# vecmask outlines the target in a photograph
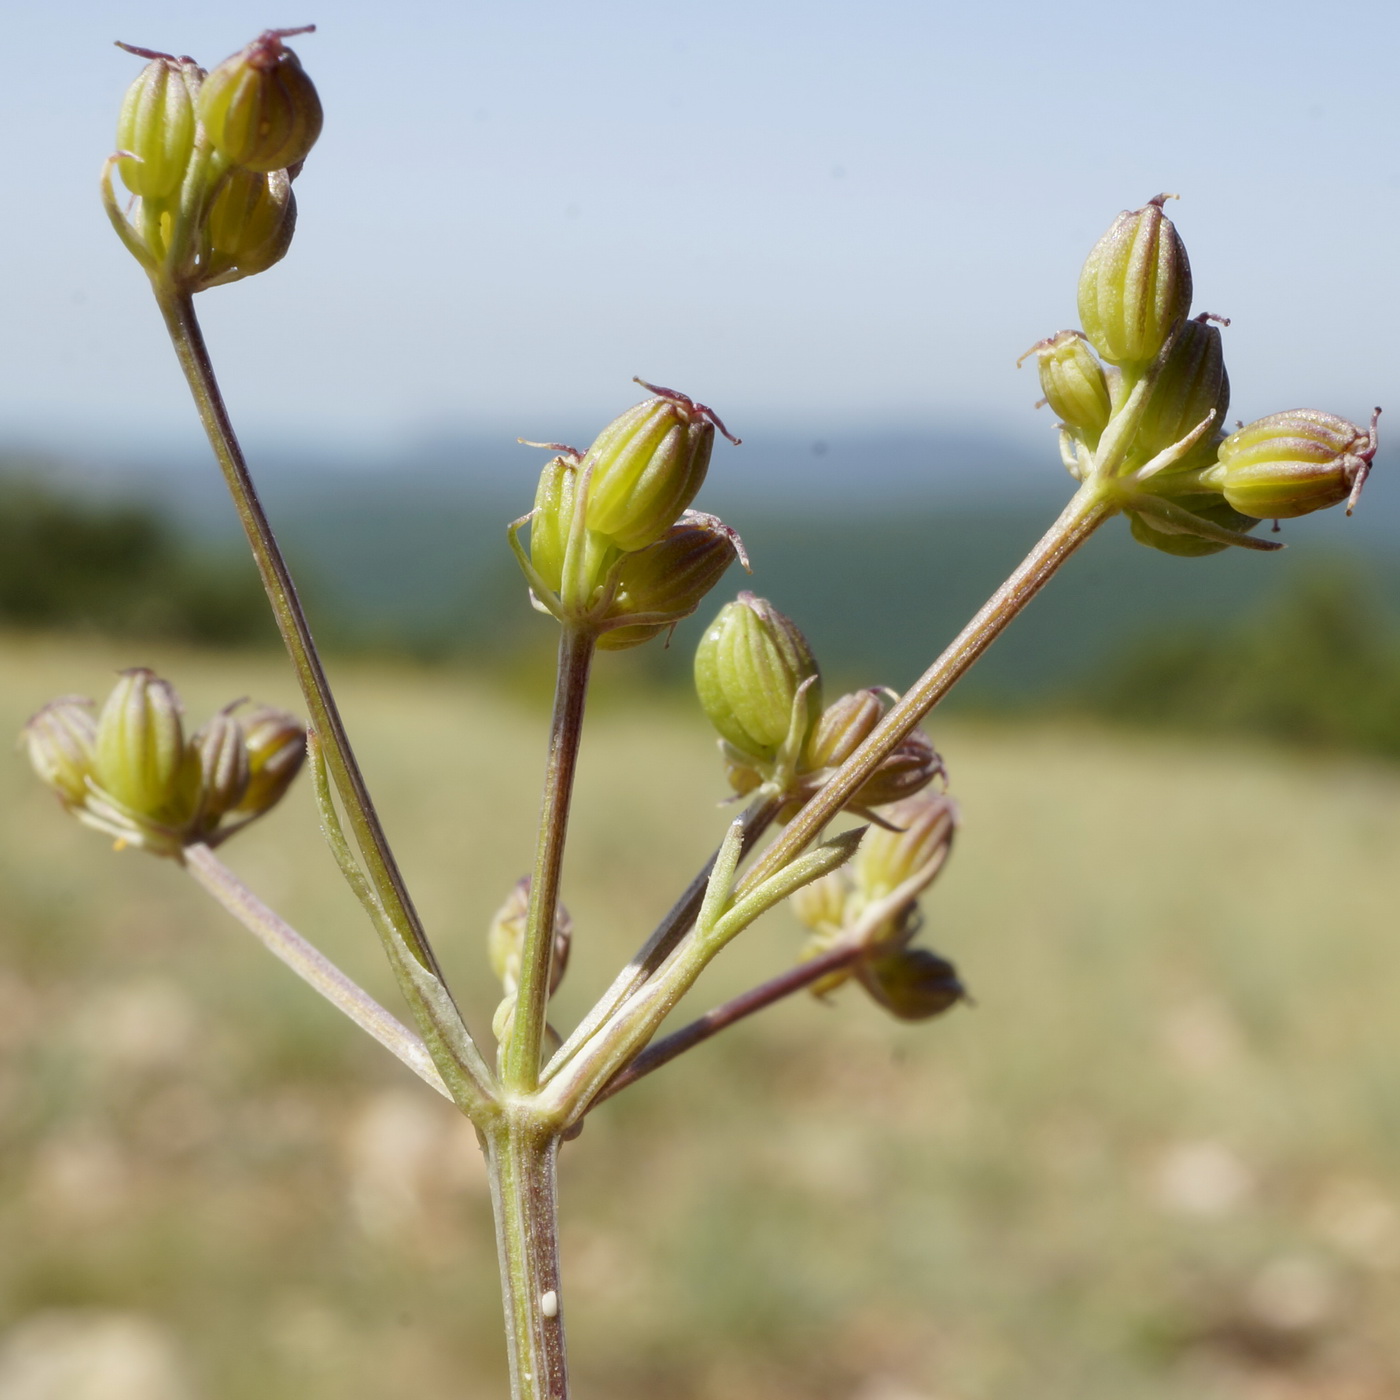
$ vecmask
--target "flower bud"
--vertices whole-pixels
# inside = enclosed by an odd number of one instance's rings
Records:
[[[915,1021],[932,1018],[950,1009],[967,996],[954,965],[926,948],[899,947],[857,964],[855,971],[861,982],[879,1004],[899,1019]]]
[[[31,763],[41,780],[54,789],[66,806],[81,805],[87,796],[88,778],[93,770],[96,725],[91,701],[78,696],[64,696],[48,703],[26,723],[21,735]]]
[[[1040,342],[1026,354],[1036,354],[1040,382],[1046,403],[1062,422],[1092,446],[1096,444],[1111,415],[1111,396],[1105,372],[1080,332],[1067,330]]]
[[[924,793],[895,804],[883,813],[892,829],[872,827],[864,837],[851,864],[851,874],[862,897],[869,902],[881,900],[912,881],[917,885],[910,897],[931,883],[948,856],[957,823],[957,807],[947,795]]]
[[[803,765],[808,771],[837,767],[847,759],[870,733],[883,715],[884,709],[878,689],[870,688],[840,696],[824,710],[809,739]]]
[[[260,173],[234,167],[227,174],[209,210],[205,228],[205,245],[201,269],[201,287],[208,287],[263,272],[283,258],[288,251],[296,226],[296,203],[286,171]]]
[[[98,718],[94,747],[94,779],[104,792],[131,813],[170,826],[182,825],[192,815],[199,794],[200,768],[197,756],[187,749],[184,738],[181,703],[172,685],[144,667],[124,670]]]
[[[319,97],[293,51],[284,46],[283,39],[315,28],[310,26],[303,29],[269,30],[209,73],[198,93],[198,116],[212,145],[234,165],[264,173],[282,170],[304,161],[321,132],[323,116]]]
[[[702,707],[721,737],[741,753],[763,763],[775,760],[790,737],[795,737],[799,754],[821,714],[820,678],[817,665],[799,628],[765,600],[744,591],[722,610],[701,639],[695,659],[695,682]],[[794,720],[799,733],[793,736]]]
[[[1219,467],[1210,473],[1209,480],[1220,488],[1230,505],[1245,515],[1261,519],[1293,518],[1347,501],[1349,514],[1370,470],[1378,445],[1376,432],[1377,408],[1368,432],[1346,420],[1317,410],[1297,409],[1264,417],[1228,436],[1218,449]]]
[[[608,628],[597,639],[599,649],[616,650],[640,645],[695,611],[703,597],[714,587],[736,556],[748,570],[748,560],[738,535],[714,516],[688,510],[662,539],[644,549],[625,555],[620,563],[614,600],[607,617]],[[620,620],[645,616],[655,620],[618,627]]]
[[[1214,461],[1213,443],[1229,406],[1229,383],[1224,363],[1220,329],[1207,314],[1183,322],[1149,395],[1137,431],[1137,455],[1146,460],[1185,438],[1214,411],[1213,426],[1176,468]]]
[[[199,759],[202,780],[200,814],[201,824],[210,831],[225,814],[234,809],[247,793],[251,769],[245,737],[241,723],[225,710],[214,715],[193,737],[192,746]]]
[[[1184,245],[1161,207],[1168,197],[1162,194],[1137,211],[1123,211],[1089,255],[1079,278],[1078,301],[1081,323],[1090,343],[1109,364],[1141,367],[1151,362],[1187,316],[1192,294],[1191,272]]]
[[[936,777],[946,774],[942,760],[925,733],[916,729],[902,739],[853,796],[848,806],[857,811],[899,802],[921,791]]]
[[[661,539],[697,494],[707,471],[716,427],[729,435],[712,411],[681,394],[643,384],[659,396],[630,409],[604,428],[585,455],[579,471],[587,474],[586,527],[622,551],[639,550]]]
[[[195,146],[196,130],[195,100],[203,73],[191,60],[139,50],[132,51],[152,59],[126,92],[117,123],[117,149],[124,154],[118,165],[124,183],[136,197],[165,200],[181,187]]]
[[[300,770],[306,756],[306,730],[293,715],[270,706],[259,706],[242,716],[240,722],[248,758],[249,778],[243,794],[231,810],[240,815],[259,816],[267,812],[281,799]]]
[[[489,964],[508,994],[514,993],[518,987],[525,936],[531,880],[526,876],[517,881],[494,916],[488,930],[487,944]],[[572,920],[562,904],[557,904],[549,986],[550,996],[557,990],[567,966],[573,934]]]

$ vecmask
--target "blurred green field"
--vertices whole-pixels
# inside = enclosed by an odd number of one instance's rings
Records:
[[[697,1051],[600,1110],[562,1159],[566,1304],[580,1397],[660,1400],[1383,1400],[1400,1394],[1400,769],[1062,727],[972,725],[934,726],[966,821],[952,864],[928,904],[930,942],[957,962],[978,1003],[924,1027],[897,1026],[849,989],[831,1008],[801,998]],[[488,1200],[472,1133],[453,1111],[295,982],[171,865],[111,848],[62,814],[16,755],[0,769],[0,1389],[2,1400],[467,1400],[505,1394]],[[530,857],[544,707],[445,671],[336,668],[344,708],[407,875],[476,1027],[486,1027],[493,1002],[479,933]],[[558,1019],[567,1023],[598,992],[723,830],[720,772],[698,715],[676,700],[649,707],[611,695],[599,706],[585,749],[566,896],[580,929]],[[104,692],[117,665],[151,663],[178,682],[195,717],[240,694],[294,706],[292,684],[274,659],[0,638],[0,731],[60,692]],[[393,1005],[378,949],[320,845],[305,790],[226,853],[258,892]],[[783,913],[758,926],[702,982],[696,1010],[789,963],[800,935]]]

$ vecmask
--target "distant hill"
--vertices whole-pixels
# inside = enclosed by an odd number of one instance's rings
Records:
[[[752,587],[800,621],[834,680],[905,686],[995,587],[1052,519],[1071,490],[1048,432],[1040,454],[1015,441],[984,443],[967,431],[851,432],[818,438],[755,432],[741,449],[720,448],[701,502],[741,531],[755,564],[752,580],[734,572],[723,588]],[[541,454],[498,439],[443,440],[405,447],[401,454],[347,460],[253,448],[261,490],[324,635],[342,644],[388,644],[429,654],[495,661],[550,645],[550,624],[531,614],[504,540],[505,523],[529,508]],[[1295,546],[1274,557],[1235,551],[1200,560],[1180,560],[1142,548],[1115,521],[1087,546],[970,678],[965,694],[1004,701],[1064,688],[1128,646],[1181,626],[1222,627],[1295,584],[1315,564],[1339,555],[1359,560],[1386,605],[1400,599],[1400,489],[1391,458],[1382,458],[1356,520],[1326,517],[1289,523],[1283,538]],[[46,476],[91,499],[146,500],[196,538],[221,544],[237,533],[234,518],[212,466],[192,438],[189,458],[76,469],[51,466]],[[660,677],[682,678],[701,618],[680,629],[668,655],[657,648],[647,662]]]

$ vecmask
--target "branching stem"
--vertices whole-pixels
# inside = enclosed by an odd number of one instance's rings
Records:
[[[761,886],[800,861],[802,853],[884,759],[974,663],[1062,565],[1120,507],[1109,489],[1093,481],[1080,487],[1059,518],[918,682],[896,703],[857,750],[799,812],[783,834],[759,858],[734,891],[732,908],[736,913]],[[550,1081],[543,1093],[577,1122],[598,1095],[643,1052],[650,1038],[718,949],[715,938],[696,939],[694,933],[612,1015],[596,1035]]]
[[[570,1035],[547,1066],[543,1077],[546,1082],[573,1057],[581,1045],[587,1042],[621,1005],[655,973],[696,921],[716,858],[712,855],[637,953],[622,970],[607,991]],[[774,820],[781,804],[776,798],[760,798],[742,814],[743,830],[741,859],[750,852]]]
[[[923,718],[1068,558],[1121,505],[1099,481],[1088,481],[1020,566],[758,860],[703,929],[697,922],[711,867],[702,872],[553,1061],[544,1088],[540,1070],[562,864],[595,634],[587,625],[563,624],[558,676],[515,1016],[503,1050],[499,1085],[465,1033],[444,1035],[460,1022],[359,770],[292,581],[249,474],[225,408],[189,295],[152,274],[153,287],[211,445],[231,491],[303,692],[328,776],[339,795],[388,934],[384,941],[434,1055],[445,1054],[439,1076],[424,1044],[250,894],[205,845],[189,848],[184,862],[192,875],[281,958],[437,1089],[449,1078],[482,1133],[490,1170],[504,1293],[513,1400],[567,1400],[569,1391],[560,1295],[555,1175],[560,1135],[596,1103],[728,1026],[846,965],[860,952],[858,946],[837,947],[724,1004],[647,1050],[647,1042],[711,958],[747,923],[822,866],[843,859],[854,832],[802,855],[880,763]],[[732,836],[748,851],[775,818],[774,803],[757,802]],[[347,847],[341,865],[353,869]]]
[[[800,964],[717,1007],[646,1049],[600,1091],[593,1101],[594,1106],[668,1063],[683,1053],[743,1019],[813,984],[829,974],[848,966],[864,949],[860,943],[849,943],[835,948]]]

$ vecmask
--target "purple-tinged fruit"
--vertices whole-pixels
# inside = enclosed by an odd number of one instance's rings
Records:
[[[261,816],[277,804],[295,779],[306,757],[306,729],[298,719],[285,711],[266,705],[256,707],[239,718],[249,761],[249,778],[245,791],[233,809],[238,815]]]
[[[1291,410],[1261,418],[1228,436],[1218,450],[1219,465],[1208,477],[1234,509],[1257,519],[1293,518],[1345,502],[1350,515],[1373,463],[1378,446],[1376,426],[1380,411],[1377,407],[1367,430],[1332,414],[1310,409]]]
[[[198,116],[213,147],[234,165],[248,170],[268,173],[296,166],[306,158],[320,133],[324,116],[317,92],[294,52],[283,44],[285,38],[314,31],[314,25],[295,29],[269,30],[210,72],[198,92]]]
[[[706,475],[716,429],[735,442],[713,411],[682,394],[638,381],[657,396],[626,411],[601,431],[578,468],[586,484],[585,526],[621,551],[639,550],[661,539],[694,499]]]
[[[660,541],[623,557],[619,563],[614,595],[596,645],[602,650],[618,650],[637,646],[666,631],[694,611],[736,558],[749,570],[748,560],[739,536],[715,516],[688,510]]]
[[[81,805],[87,796],[89,778],[93,770],[96,729],[92,701],[79,696],[64,696],[48,703],[27,722],[21,735],[33,768],[42,781],[57,793],[65,806]]]

